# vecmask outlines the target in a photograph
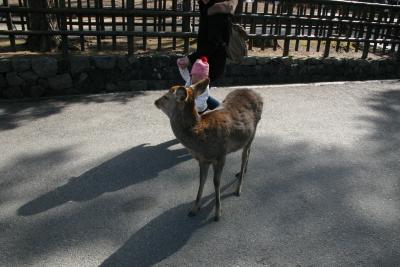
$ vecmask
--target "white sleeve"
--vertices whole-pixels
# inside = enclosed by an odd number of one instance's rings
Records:
[[[187,87],[191,85],[191,79],[190,74],[188,68],[186,68],[182,69],[178,67],[180,73],[182,78],[183,78],[186,83],[185,86]]]
[[[209,96],[209,86],[207,86],[207,89],[200,95],[195,98],[195,105],[198,112],[202,112],[207,109],[207,100]]]

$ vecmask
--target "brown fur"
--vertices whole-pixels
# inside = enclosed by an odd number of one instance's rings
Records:
[[[189,215],[194,216],[200,208],[200,202],[204,184],[207,177],[209,167],[212,163],[214,171],[214,183],[216,194],[216,210],[215,219],[217,220],[221,217],[220,198],[220,184],[221,176],[227,154],[243,148],[241,170],[237,175],[239,178],[236,194],[240,195],[243,178],[246,171],[251,146],[262,111],[263,103],[262,98],[256,93],[250,90],[245,89],[241,90],[236,90],[227,95],[221,106],[216,110],[207,112],[200,116],[195,110],[194,101],[195,97],[203,93],[209,82],[208,78],[194,85],[188,88],[180,86],[174,86],[162,97],[155,101],[155,105],[163,111],[170,119],[172,130],[179,141],[187,148],[194,158],[198,160],[200,167],[200,184],[195,204]]]

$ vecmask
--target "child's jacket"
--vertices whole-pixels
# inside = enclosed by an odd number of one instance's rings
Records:
[[[209,96],[209,87],[208,85],[204,93],[200,95],[195,98],[195,105],[196,109],[198,112],[202,112],[206,110],[207,108],[207,100]],[[182,69],[178,67],[179,70],[182,77],[185,81],[186,82],[185,87],[188,87],[192,85],[190,74],[188,69],[186,68]]]

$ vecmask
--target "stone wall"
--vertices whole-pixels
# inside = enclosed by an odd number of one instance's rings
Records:
[[[133,57],[121,56],[72,56],[68,58],[46,57],[32,57],[0,58],[0,98],[18,98],[31,97],[36,98],[46,96],[97,93],[123,91],[136,91],[165,89],[174,84],[183,83],[175,63],[178,56],[163,55]],[[260,57],[248,57],[242,65],[228,63],[224,77],[214,83],[216,85],[246,85],[261,84],[353,80],[388,79],[400,78],[400,62],[388,59],[376,60],[321,58],[293,59],[289,57],[278,57],[274,58]]]

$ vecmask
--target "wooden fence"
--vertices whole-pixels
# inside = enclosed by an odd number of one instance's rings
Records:
[[[171,40],[171,49],[177,50],[177,40],[183,40],[182,52],[188,52],[190,39],[195,38],[198,27],[198,6],[196,0],[56,0],[55,8],[32,8],[28,7],[25,0],[15,0],[17,5],[9,5],[8,0],[4,0],[5,6],[0,7],[3,19],[0,23],[0,36],[8,36],[12,49],[16,49],[15,36],[44,35],[56,35],[62,37],[63,53],[68,54],[69,41],[78,39],[82,51],[86,50],[85,41],[89,38],[96,38],[97,49],[102,50],[104,41],[110,40],[112,49],[116,50],[120,37],[124,37],[129,55],[133,54],[139,40],[142,49],[147,50],[148,38],[156,38],[158,49],[162,49],[166,39]],[[240,1],[234,19],[246,27],[250,37],[249,44],[250,48],[255,44],[259,44],[263,50],[267,45],[272,45],[273,49],[277,49],[278,41],[283,43],[283,56],[287,56],[291,49],[298,50],[300,41],[306,42],[306,51],[310,50],[312,41],[317,42],[316,51],[323,49],[323,56],[328,57],[332,47],[332,42],[336,42],[336,50],[341,45],[349,49],[351,43],[356,43],[356,49],[362,49],[362,58],[366,58],[369,52],[375,52],[378,48],[384,52],[400,55],[400,6],[336,0],[331,1],[299,0],[274,1],[266,0],[256,0],[252,2]],[[32,30],[29,26],[30,14],[35,13],[55,15],[59,29],[44,31]]]

